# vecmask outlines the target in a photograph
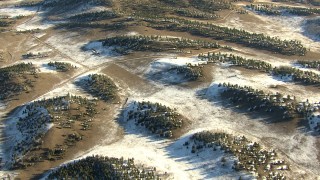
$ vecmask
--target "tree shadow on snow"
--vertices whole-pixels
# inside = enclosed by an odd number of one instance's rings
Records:
[[[310,130],[308,122],[305,118],[297,115],[293,118],[289,118],[283,119],[283,114],[276,112],[267,112],[263,110],[258,110],[254,111],[248,109],[254,105],[250,104],[244,105],[239,106],[239,104],[233,104],[227,99],[221,96],[222,90],[223,92],[224,87],[218,87],[218,84],[214,84],[207,88],[201,89],[196,92],[197,97],[200,99],[205,99],[210,102],[214,104],[215,106],[219,106],[224,108],[229,109],[238,114],[244,115],[248,117],[253,120],[261,121],[281,131],[285,131],[290,132],[297,130],[302,133],[309,134],[314,136],[318,136],[319,134]],[[229,118],[234,118],[233,116]]]
[[[197,171],[203,176],[207,179],[236,179],[240,177],[240,176],[244,179],[251,179],[250,175],[243,172],[238,172],[233,169],[232,168],[235,158],[235,157],[230,154],[228,154],[219,149],[215,150],[205,148],[200,150],[194,153],[191,152],[192,148],[192,140],[189,139],[193,134],[187,135],[182,137],[174,142],[170,144],[165,148],[169,156],[176,161],[192,165],[189,169],[184,170],[186,171]],[[224,162],[221,160],[223,159],[227,160]],[[188,145],[184,144],[188,141]]]
[[[167,85],[179,85],[187,83],[191,81],[191,79],[187,77],[186,77],[185,73],[178,72],[178,70],[171,64],[170,63],[158,62],[154,61],[156,62],[151,63],[150,68],[144,76],[149,80],[152,81],[162,84]]]
[[[111,46],[112,47],[103,45],[103,40],[98,40],[96,41],[91,41],[81,47],[81,50],[85,52],[90,52],[95,56],[99,56],[116,57],[121,56],[121,55],[115,52],[115,47]]]
[[[209,149],[201,152],[195,153],[191,153],[191,147],[186,148],[183,144],[188,141],[192,134],[181,137],[177,139],[168,139],[152,133],[142,126],[135,124],[134,120],[127,121],[126,114],[130,109],[133,105],[132,102],[127,105],[127,108],[123,109],[119,114],[117,118],[119,125],[123,127],[125,134],[132,134],[147,139],[147,142],[154,143],[163,144],[163,150],[168,154],[166,155],[175,161],[180,162],[186,164],[187,169],[181,169],[184,171],[197,171],[203,176],[207,179],[227,178],[230,179],[238,178],[239,174],[244,178],[247,175],[243,173],[235,171],[231,168],[234,160],[232,156],[228,155],[221,151],[217,151],[213,152]],[[228,164],[222,166],[221,158],[223,157],[231,159]],[[170,171],[166,173],[171,173]]]
[[[303,22],[301,26],[302,26],[302,34],[307,37],[313,40],[313,41],[320,42],[320,29],[319,31],[320,25],[320,18],[311,18],[313,19],[308,19],[304,21]]]

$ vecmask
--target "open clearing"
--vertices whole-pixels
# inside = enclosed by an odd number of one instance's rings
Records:
[[[12,92],[10,98],[0,97],[0,178],[39,179],[47,177],[51,172],[85,157],[96,155],[127,159],[134,158],[136,164],[145,167],[152,167],[169,179],[255,179],[262,179],[255,170],[254,166],[262,165],[266,175],[271,171],[281,173],[288,179],[320,179],[320,82],[320,40],[304,31],[305,22],[318,15],[307,16],[285,15],[272,16],[248,10],[243,7],[250,2],[232,2],[221,5],[221,9],[207,9],[212,7],[209,3],[202,7],[197,0],[181,0],[177,3],[165,0],[121,0],[83,1],[39,0],[40,3],[28,1],[5,0],[0,2],[0,22],[11,22],[0,27],[0,72],[0,83],[7,83],[19,90]],[[70,95],[81,96],[84,100],[77,103],[82,107],[70,108],[60,108],[61,104],[55,104],[54,112],[62,112],[61,117],[69,113],[76,113],[64,120],[73,123],[76,117],[84,117],[93,110],[85,103],[90,100],[97,104],[97,113],[89,121],[93,121],[91,128],[83,130],[73,126],[62,128],[54,115],[45,114],[51,118],[48,122],[51,128],[41,129],[40,135],[35,137],[28,131],[23,132],[25,139],[39,139],[32,148],[23,155],[15,153],[9,142],[19,142],[12,135],[18,132],[19,122],[24,116],[25,107],[35,102]],[[273,169],[262,163],[253,164],[251,169],[235,170],[234,165],[241,159],[219,146],[218,150],[204,149],[192,154],[192,148],[185,145],[193,134],[204,131],[223,132],[238,136],[244,136],[251,141],[258,143],[266,150],[277,153],[277,158],[285,161],[290,168]],[[274,118],[273,110],[263,113],[247,108],[241,108],[220,95],[225,90],[222,84],[235,85],[239,87],[247,86],[270,95],[264,102],[288,99],[296,102],[301,108],[295,111],[302,113],[291,119],[280,117]],[[127,115],[131,113],[129,106],[137,102],[147,102],[171,109],[187,120],[174,138],[161,137],[152,127],[147,130],[148,122],[127,121]],[[303,82],[299,81],[297,74],[291,73],[276,75],[273,70],[266,70],[260,65],[236,64],[224,59],[222,54],[231,54],[258,64],[269,64],[273,68],[290,67],[305,73]],[[30,158],[23,163],[24,158],[51,148],[62,153],[57,157],[55,153],[49,154],[57,158],[34,160]],[[320,9],[318,6],[304,4],[266,1],[260,1],[254,3],[267,3],[292,7],[311,7]],[[81,136],[80,141],[65,149],[61,148],[65,138],[70,137],[72,133]],[[21,63],[29,64],[35,70],[29,74],[16,68]],[[159,115],[156,109],[152,111],[162,120],[173,120],[169,111]],[[210,53],[216,53],[216,63],[199,57]],[[139,116],[131,119],[153,119],[143,109]],[[319,66],[309,67],[297,63],[301,61],[313,62]],[[12,168],[13,162],[19,162],[20,168]],[[301,50],[302,55],[291,51],[295,48]],[[311,83],[306,81],[311,77],[317,79]],[[76,122],[86,128],[87,122]],[[259,44],[255,38],[268,43]],[[92,75],[96,75],[95,82],[91,82]],[[211,34],[221,33],[219,38]],[[159,36],[167,39],[160,41]],[[82,105],[88,110],[83,112]],[[35,114],[26,113],[31,117]],[[194,25],[197,21],[203,23]]]

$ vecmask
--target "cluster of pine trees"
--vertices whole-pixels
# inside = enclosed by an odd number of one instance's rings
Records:
[[[58,71],[66,72],[72,70],[74,68],[76,68],[76,66],[71,65],[73,64],[63,62],[59,62],[55,61],[56,62],[50,62],[49,61],[48,66],[56,68]]]
[[[320,14],[320,9],[318,8],[310,8],[298,7],[282,6],[278,6],[266,4],[250,4],[252,5],[247,5],[246,7],[252,10],[259,12],[261,12],[267,15],[282,15],[286,13],[299,16],[303,16],[318,15]]]
[[[20,93],[24,90],[27,90],[26,91],[32,86],[32,82],[28,79],[24,80],[19,80],[22,78],[27,76],[24,75],[32,75],[36,76],[36,69],[33,65],[32,63],[22,63],[2,68],[0,68],[0,100],[3,100],[11,97],[16,93]]]
[[[171,38],[159,36],[116,36],[114,37],[108,38],[104,40],[103,41],[103,46],[114,46],[115,48],[114,50],[118,53],[123,54],[127,54],[129,50],[138,51],[154,51],[156,52],[170,50],[174,50],[188,48],[196,48],[194,49],[207,48],[209,49],[214,48],[219,48],[221,47],[218,43],[199,40],[193,40],[182,38]]]
[[[134,102],[134,109],[129,111],[128,114],[127,120],[134,120],[136,123],[136,125],[140,125],[145,127],[151,132],[155,134],[159,134],[160,136],[170,138],[172,137],[174,132],[173,131],[182,127],[183,123],[183,121],[181,115],[174,111],[174,110],[159,103],[143,102],[145,101],[141,102]]]
[[[302,56],[306,54],[306,48],[302,45],[300,41],[292,40],[280,40],[279,38],[267,36],[263,34],[251,33],[246,31],[233,28],[224,27],[212,24],[174,18],[160,18],[155,19],[151,18],[141,18],[147,22],[149,26],[156,29],[165,30],[175,31],[188,32],[194,35],[206,37],[209,37],[216,40],[224,40],[230,42],[241,44],[249,47],[266,50],[276,53],[287,55],[300,55]]]
[[[251,141],[244,136],[235,136],[222,132],[201,131],[203,132],[196,133],[190,138],[190,142],[187,141],[184,145],[187,146],[192,146],[192,152],[195,153],[200,151],[204,149],[209,149],[215,151],[219,149],[236,157],[237,160],[234,161],[233,168],[238,171],[242,171],[253,172],[257,173],[258,179],[285,179],[285,176],[280,171],[288,170],[289,166],[285,162],[284,160],[276,160],[278,154],[273,150],[268,151],[263,149],[260,144]],[[227,161],[223,157],[220,162],[224,163]]]
[[[75,96],[68,94],[70,95],[56,97],[48,99],[39,100],[29,104],[25,105],[24,109],[22,113],[23,116],[19,118],[15,125],[18,132],[14,141],[9,143],[14,143],[13,150],[11,155],[12,169],[18,169],[33,165],[35,163],[45,160],[50,160],[61,159],[65,150],[70,146],[72,146],[83,138],[77,131],[80,130],[88,130],[92,124],[92,120],[97,113],[96,106],[96,102],[80,96]],[[59,128],[70,129],[70,134],[65,137],[65,141],[61,142],[56,142],[62,147],[51,149],[42,149],[43,139],[44,136],[50,123],[54,123],[58,129]],[[36,150],[41,152],[39,153],[30,153]],[[75,121],[81,122],[76,126]]]
[[[99,74],[92,74],[90,75],[89,75],[88,79],[84,79],[83,81],[78,82],[79,86],[83,87],[83,89],[94,96],[99,98],[105,101],[111,101],[116,99],[117,97],[117,93],[118,89],[117,87],[112,80],[105,75]]]
[[[136,166],[134,162],[134,158],[126,160],[122,158],[118,158],[99,156],[90,156],[85,158],[84,158],[62,166],[57,169],[52,171],[47,178],[48,179],[92,179],[105,179],[120,180],[143,179],[160,179],[160,175],[156,172],[156,168],[144,168]]]
[[[235,66],[245,67],[246,68],[251,69],[255,69],[270,73],[271,74],[276,76],[285,77],[289,77],[291,78],[293,82],[298,82],[303,84],[304,85],[319,85],[320,83],[320,75],[314,72],[310,71],[306,71],[300,70],[296,68],[287,66],[274,67],[269,63],[262,61],[253,59],[249,59],[238,56],[231,54],[223,54],[219,53],[215,53],[201,54],[197,56],[201,59],[208,61],[208,63],[226,62],[230,63]],[[310,66],[317,67],[319,67],[317,61],[313,62],[310,62]],[[308,64],[308,62],[301,61],[303,62],[300,63],[304,64]]]

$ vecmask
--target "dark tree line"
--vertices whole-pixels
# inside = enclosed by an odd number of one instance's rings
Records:
[[[88,21],[96,21],[108,19],[112,19],[118,17],[119,17],[115,12],[111,11],[97,11],[99,12],[94,12],[84,13],[78,14],[70,17],[69,19],[73,21],[81,21],[79,22]]]
[[[175,50],[187,48],[193,48],[197,49],[204,48],[218,48],[222,47],[218,43],[198,40],[183,39],[177,38],[172,38],[157,36],[116,36],[103,40],[103,46],[115,46],[114,51],[120,54],[128,54],[129,50],[140,51],[153,51],[158,52],[170,50]],[[224,47],[227,48],[229,47]]]
[[[57,72],[58,71],[66,72],[71,70],[77,67],[72,65],[73,64],[63,62],[59,62],[55,61],[56,62],[50,62],[49,61],[48,66],[56,68]]]
[[[263,61],[252,59],[247,59],[240,56],[236,56],[232,54],[223,54],[219,53],[215,53],[201,54],[198,56],[200,59],[208,61],[208,63],[226,62],[230,63],[235,66],[245,67],[246,68],[251,69],[255,69],[263,71],[269,73],[273,75],[282,77],[287,76],[291,77],[292,81],[302,83],[305,85],[319,85],[320,83],[320,75],[311,71],[306,71],[300,70],[296,68],[287,66],[274,67],[269,63]],[[317,66],[317,62],[311,63],[313,62],[309,63],[314,66]]]
[[[306,68],[312,68],[320,70],[320,61],[307,61],[299,60],[296,62]]]
[[[181,16],[195,18],[199,19],[214,20],[219,18],[221,16],[216,15],[216,14],[204,12],[197,10],[191,10],[184,8],[176,8],[174,11],[176,14]]]
[[[80,80],[82,81],[77,82],[78,85],[84,88],[84,90],[96,97],[105,101],[112,101],[116,99],[117,97],[118,88],[112,80],[105,75],[99,74],[92,74],[88,76],[88,79]]]
[[[170,138],[173,136],[174,130],[181,128],[183,124],[182,116],[174,110],[159,103],[143,102],[133,102],[134,109],[133,110],[129,110],[127,116],[127,121],[131,120],[135,120],[136,125],[140,125],[145,127],[146,128],[151,132],[155,134],[159,134],[162,137]]]
[[[224,88],[221,94],[222,97],[229,100],[229,102],[233,103],[241,108],[245,108],[249,111],[257,111],[265,113],[268,115],[276,115],[282,117],[283,120],[289,120],[295,117],[302,117],[306,119],[320,108],[320,106],[316,104],[312,104],[307,101],[305,102],[298,102],[295,96],[289,95],[284,95],[280,93],[267,93],[263,91],[258,89],[254,89],[248,86],[240,86],[237,84],[224,83],[218,85],[224,87]]]
[[[295,7],[283,6],[279,6],[264,4],[250,4],[252,5],[247,5],[246,7],[252,10],[259,12],[261,12],[267,15],[283,15],[286,13],[299,16],[303,16],[318,15],[320,14],[320,9],[318,8],[311,8]]]
[[[271,0],[274,2],[287,2],[298,3],[307,4],[311,4],[316,6],[320,6],[320,1],[318,0]]]
[[[58,6],[63,7],[73,5],[80,4],[84,4],[88,3],[97,5],[106,6],[111,6],[112,4],[112,0],[66,0],[44,0],[43,5],[45,7],[56,7]]]
[[[244,45],[249,47],[266,50],[286,55],[299,55],[303,56],[307,52],[306,48],[302,45],[300,41],[292,40],[280,40],[279,38],[267,36],[263,34],[252,33],[242,30],[238,30],[238,29],[219,26],[212,24],[207,23],[207,24],[195,21],[191,21],[182,19],[168,18],[161,19],[145,18],[141,18],[147,22],[150,27],[157,29],[164,30],[177,31],[188,32],[194,35],[206,37],[209,37],[216,40],[224,40],[226,41]]]
[[[83,179],[92,180],[96,179],[117,180],[146,179],[160,179],[161,175],[156,172],[156,168],[144,168],[137,166],[134,162],[134,158],[130,159],[118,158],[99,156],[90,156],[67,164],[62,166],[57,169],[52,171],[46,179]]]
[[[0,68],[0,100],[3,100],[12,97],[15,93],[19,93],[23,91],[24,90],[28,91],[28,88],[32,86],[32,84],[31,80],[27,78],[26,80],[18,80],[20,79],[27,76],[28,75],[33,75],[37,77],[36,73],[36,69],[33,65],[32,63],[21,63],[16,65]]]

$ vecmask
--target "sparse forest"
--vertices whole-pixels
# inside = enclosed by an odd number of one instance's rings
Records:
[[[112,4],[112,0],[80,0],[67,0],[69,1],[61,0],[44,0],[43,2],[43,6],[46,7],[53,7],[58,6],[58,7],[62,6],[63,7],[78,4],[85,3],[89,3],[97,5],[106,6],[111,6]]]
[[[320,18],[320,0],[275,0],[267,1],[241,0],[0,0],[0,82],[0,179],[113,179],[117,180],[194,179],[257,179],[262,180],[315,179],[319,176],[320,149],[320,90]]]
[[[219,26],[212,24],[206,24],[201,22],[185,20],[181,19],[170,18],[160,19],[143,18],[143,20],[147,22],[149,27],[161,30],[165,30],[183,32],[187,32],[193,35],[208,37],[217,40],[222,40],[239,44],[254,48],[266,50],[276,53],[287,55],[299,55],[304,56],[307,50],[299,41],[293,40],[280,40],[279,38],[267,36],[263,34],[250,33],[246,31],[237,29]]]
[[[62,166],[57,169],[52,171],[46,179],[68,179],[72,178],[89,179],[120,179],[124,180],[137,179],[160,179],[164,176],[156,171],[156,168],[145,168],[135,164],[134,158],[130,159],[118,158],[98,156],[90,156],[73,162]]]
[[[99,12],[94,12],[84,13],[78,14],[70,17],[69,19],[73,21],[78,21],[82,22],[87,21],[97,21],[102,20],[115,18],[120,17],[117,14],[112,11],[97,11]]]
[[[288,77],[294,82],[297,82],[302,84],[303,85],[319,85],[320,83],[320,75],[314,72],[310,71],[304,71],[293,67],[285,66],[276,67],[272,67],[272,65],[263,61],[251,59],[247,59],[240,56],[236,56],[232,54],[210,53],[206,53],[208,54],[201,54],[198,56],[200,59],[208,61],[208,63],[227,62],[234,66],[238,66],[243,67],[249,69],[254,69],[262,71],[281,78]],[[310,62],[310,66],[317,66],[317,61],[314,62]],[[306,63],[299,61],[302,63],[307,64],[307,62],[304,62]]]
[[[128,109],[128,111],[126,119],[127,121],[132,120],[134,120],[136,125],[144,126],[147,129],[154,134],[158,134],[162,137],[171,138],[175,135],[175,130],[182,128],[184,121],[184,117],[175,111],[175,110],[165,106],[159,103],[143,102],[134,102],[130,105],[132,105],[132,109]]]
[[[9,98],[24,91],[27,92],[33,87],[33,83],[31,79],[29,79],[29,76],[37,77],[36,69],[35,68],[32,64],[33,63],[21,63],[16,65],[0,68],[0,100],[8,99]]]
[[[114,51],[120,54],[127,54],[131,51],[152,51],[156,52],[169,51],[180,51],[186,48],[192,48],[197,49],[204,48],[208,49],[221,48],[222,46],[215,42],[208,42],[199,40],[195,40],[180,38],[176,38],[156,36],[118,36],[109,38],[103,40],[103,46],[114,46]],[[227,48],[229,47],[224,47]]]
[[[9,158],[12,163],[10,168],[15,169],[19,169],[34,165],[36,163],[47,160],[52,161],[63,158],[65,152],[70,147],[74,146],[77,142],[82,140],[83,136],[81,134],[82,131],[86,131],[91,129],[94,117],[98,112],[96,108],[97,102],[80,96],[66,95],[68,96],[57,97],[50,99],[46,99],[33,102],[22,107],[22,116],[18,118],[14,128],[17,130],[14,140],[9,143],[13,143],[13,149]],[[45,143],[43,139],[47,131],[52,124],[59,129],[70,129],[68,135],[63,138],[61,142],[58,142],[54,148],[50,148],[43,146]]]
[[[75,83],[84,89],[84,90],[96,97],[97,97],[102,100],[107,101],[114,101],[117,99],[117,95],[118,89],[117,87],[112,80],[105,75],[99,74],[92,74],[88,76],[88,79],[85,79],[78,81],[80,82]]]
[[[63,62],[59,62],[55,61],[56,62],[50,62],[49,61],[48,66],[53,67],[58,71],[64,72],[71,71],[71,70],[76,68],[76,66],[71,65],[73,64]]]
[[[185,80],[192,81],[197,80],[203,76],[202,66],[200,65],[196,65],[188,64],[185,66],[174,66],[167,71],[169,71],[173,70],[177,72],[177,74],[181,74],[187,79]]]
[[[296,62],[298,63],[297,64],[301,65],[306,68],[311,68],[320,70],[320,61],[306,61],[300,60]]]
[[[281,15],[290,14],[300,16],[304,16],[319,15],[320,13],[320,8],[309,8],[297,7],[281,6],[277,6],[265,4],[250,4],[252,5],[247,5],[246,7],[252,10],[263,13],[267,15]]]
[[[283,171],[289,170],[289,165],[285,161],[278,158],[276,150],[267,150],[262,147],[259,143],[253,142],[248,139],[244,136],[235,136],[222,132],[201,131],[203,132],[196,133],[183,145],[187,147],[191,146],[191,152],[196,153],[200,152],[204,150],[209,150],[213,153],[218,150],[222,150],[228,155],[235,156],[237,160],[235,160],[232,168],[238,171],[245,171],[257,173],[257,177],[260,179],[283,179],[287,178],[283,175]],[[221,159],[222,163],[224,162],[224,159]]]

